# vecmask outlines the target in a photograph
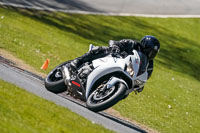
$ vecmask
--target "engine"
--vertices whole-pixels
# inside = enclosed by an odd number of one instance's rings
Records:
[[[78,76],[81,82],[84,86],[85,87],[88,75],[93,71],[91,70],[93,70],[91,65],[87,64],[83,64],[85,65],[79,69],[78,72]]]

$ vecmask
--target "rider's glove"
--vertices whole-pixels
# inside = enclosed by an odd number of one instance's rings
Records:
[[[118,55],[120,52],[120,48],[116,46],[113,46],[111,50],[112,55],[113,54],[117,53]]]
[[[114,57],[120,57],[120,49],[117,47],[113,47],[111,50],[111,55]]]

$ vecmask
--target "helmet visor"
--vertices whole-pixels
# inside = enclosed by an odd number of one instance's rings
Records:
[[[147,55],[149,59],[151,59],[155,58],[156,54],[157,56],[158,51],[153,49],[154,50],[151,49],[148,53],[148,55]]]

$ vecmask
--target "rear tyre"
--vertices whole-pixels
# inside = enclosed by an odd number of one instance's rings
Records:
[[[68,62],[65,62],[61,64],[56,67],[49,73],[45,79],[44,83],[47,90],[51,92],[56,93],[56,94],[59,93],[66,91],[67,87],[64,82],[63,76],[61,71],[60,68],[64,65],[68,64],[71,61],[66,61]]]
[[[95,112],[101,111],[106,109],[112,106],[122,99],[123,99],[124,96],[127,89],[125,85],[122,83],[116,83],[115,86],[111,87],[112,88],[105,90],[108,92],[100,92],[101,88],[100,90],[99,88],[92,92],[89,96],[87,100],[86,107],[87,105],[87,108]]]

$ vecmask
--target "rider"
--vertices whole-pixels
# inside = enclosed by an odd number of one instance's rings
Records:
[[[149,63],[148,64],[147,70],[148,74],[148,80],[151,75],[153,71],[153,60],[157,54],[160,48],[160,44],[158,39],[156,37],[149,35],[147,35],[142,38],[140,42],[134,40],[128,39],[124,39],[119,41],[115,41],[111,40],[109,43],[109,47],[103,46],[104,47],[98,46],[96,46],[91,49],[91,50],[80,57],[79,57],[75,59],[70,63],[70,67],[74,70],[75,70],[83,64],[83,63],[91,61],[95,59],[103,57],[111,53],[114,54],[119,54],[123,57],[125,57],[129,55],[130,54],[134,54],[132,53],[133,49],[134,49],[141,52],[146,56]],[[143,87],[141,90],[142,91]]]

